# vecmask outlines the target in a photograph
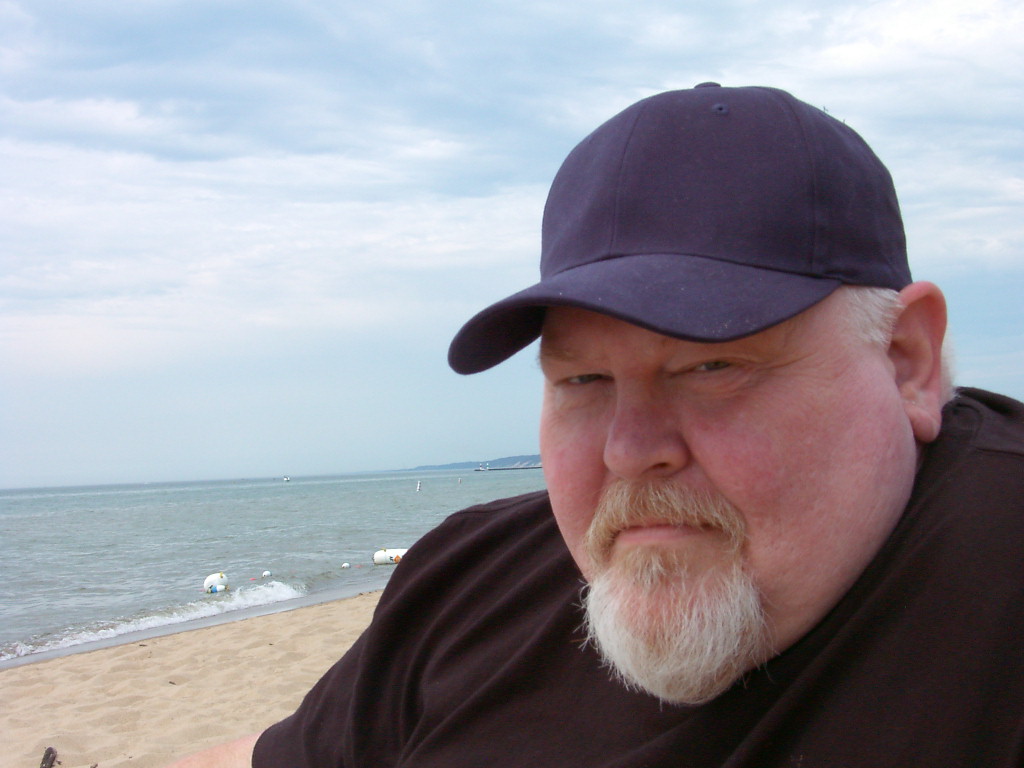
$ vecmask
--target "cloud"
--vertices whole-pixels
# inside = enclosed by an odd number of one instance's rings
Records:
[[[104,431],[119,411],[101,393],[114,393],[136,420],[176,445],[194,444],[203,419],[232,408],[236,419],[208,443],[229,455],[233,432],[258,430],[270,403],[306,392],[291,421],[324,431],[377,427],[381,441],[423,451],[414,463],[432,463],[430,439],[477,448],[530,432],[514,408],[493,409],[494,397],[510,402],[537,382],[529,360],[468,382],[444,370],[444,347],[461,322],[489,302],[533,282],[545,190],[565,153],[599,123],[642,96],[707,81],[781,86],[857,128],[892,169],[903,204],[915,273],[950,283],[963,371],[1019,371],[1019,288],[1023,288],[1024,104],[1024,8],[1008,1],[884,0],[875,3],[735,0],[687,6],[669,0],[489,3],[388,0],[372,4],[223,0],[143,0],[133,3],[0,0],[0,354],[9,420],[5,440],[25,467],[54,461],[54,478],[89,457],[141,455],[146,429],[118,442]],[[302,437],[267,419],[265,444]],[[422,410],[420,397],[434,404],[422,436],[407,427]],[[1024,378],[1013,372],[996,383],[1024,393]],[[328,450],[318,431],[304,456]],[[340,407],[332,394],[350,391],[353,405]],[[371,413],[370,399],[391,404]],[[155,464],[173,465],[170,449]]]
[[[249,330],[343,328],[349,333],[379,332],[411,322],[452,321],[452,306],[469,311],[464,283],[435,277],[460,269],[470,281],[507,273],[507,264],[522,265],[522,279],[533,272],[532,257],[544,191],[541,186],[501,189],[479,198],[420,193],[390,198],[374,188],[395,185],[398,163],[379,163],[342,156],[289,156],[180,163],[141,155],[7,144],[9,155],[19,159],[15,172],[26,181],[0,211],[8,267],[0,280],[11,325],[0,341],[12,358],[71,371],[113,365],[150,365],[153,354],[172,357],[196,345],[237,343]]]

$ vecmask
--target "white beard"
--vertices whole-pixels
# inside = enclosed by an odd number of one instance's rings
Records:
[[[740,551],[744,537],[742,516],[723,499],[665,486],[639,486],[622,483],[607,490],[588,533],[586,547],[594,568],[584,599],[588,637],[617,676],[628,687],[641,689],[670,703],[699,704],[719,696],[747,671],[769,658],[769,638],[759,592],[743,566]],[[633,547],[610,557],[616,532],[643,520],[674,522],[710,529],[723,535],[722,557],[698,574],[679,551],[654,545]]]

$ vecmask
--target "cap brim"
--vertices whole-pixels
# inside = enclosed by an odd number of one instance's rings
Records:
[[[789,273],[701,257],[675,254],[646,254],[614,257],[564,271],[493,304],[470,319],[455,336],[449,348],[448,361],[454,371],[464,374],[477,373],[499,364],[540,336],[546,307],[571,306],[605,314],[661,334],[685,340],[708,343],[728,341],[753,334],[792,317],[827,297],[841,284],[839,280]]]

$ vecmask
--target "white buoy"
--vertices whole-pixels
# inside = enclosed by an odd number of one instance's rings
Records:
[[[351,568],[351,567],[350,563],[346,562],[344,563],[342,563],[341,567],[342,569],[346,569]]]
[[[373,563],[376,565],[381,565],[398,564],[408,551],[408,549],[382,549],[375,552],[373,556]]]
[[[262,578],[266,578],[272,576],[272,575],[271,571],[267,570],[265,570],[261,575]]]
[[[205,591],[210,593],[224,591],[228,590],[228,581],[226,575],[222,572],[211,574],[205,579],[203,587]]]

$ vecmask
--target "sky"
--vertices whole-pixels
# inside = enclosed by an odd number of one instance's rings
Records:
[[[490,303],[536,280],[541,212],[548,185],[566,153],[596,126],[641,97],[706,81],[780,87],[852,125],[873,147],[894,175],[903,210],[914,277],[938,282],[948,297],[957,382],[1024,398],[1024,9],[1016,0],[809,0],[686,2],[575,0],[464,2],[273,0],[0,0],[0,488],[347,473],[536,453],[541,384],[533,347],[491,371],[463,378],[446,367],[447,343],[465,320]]]

